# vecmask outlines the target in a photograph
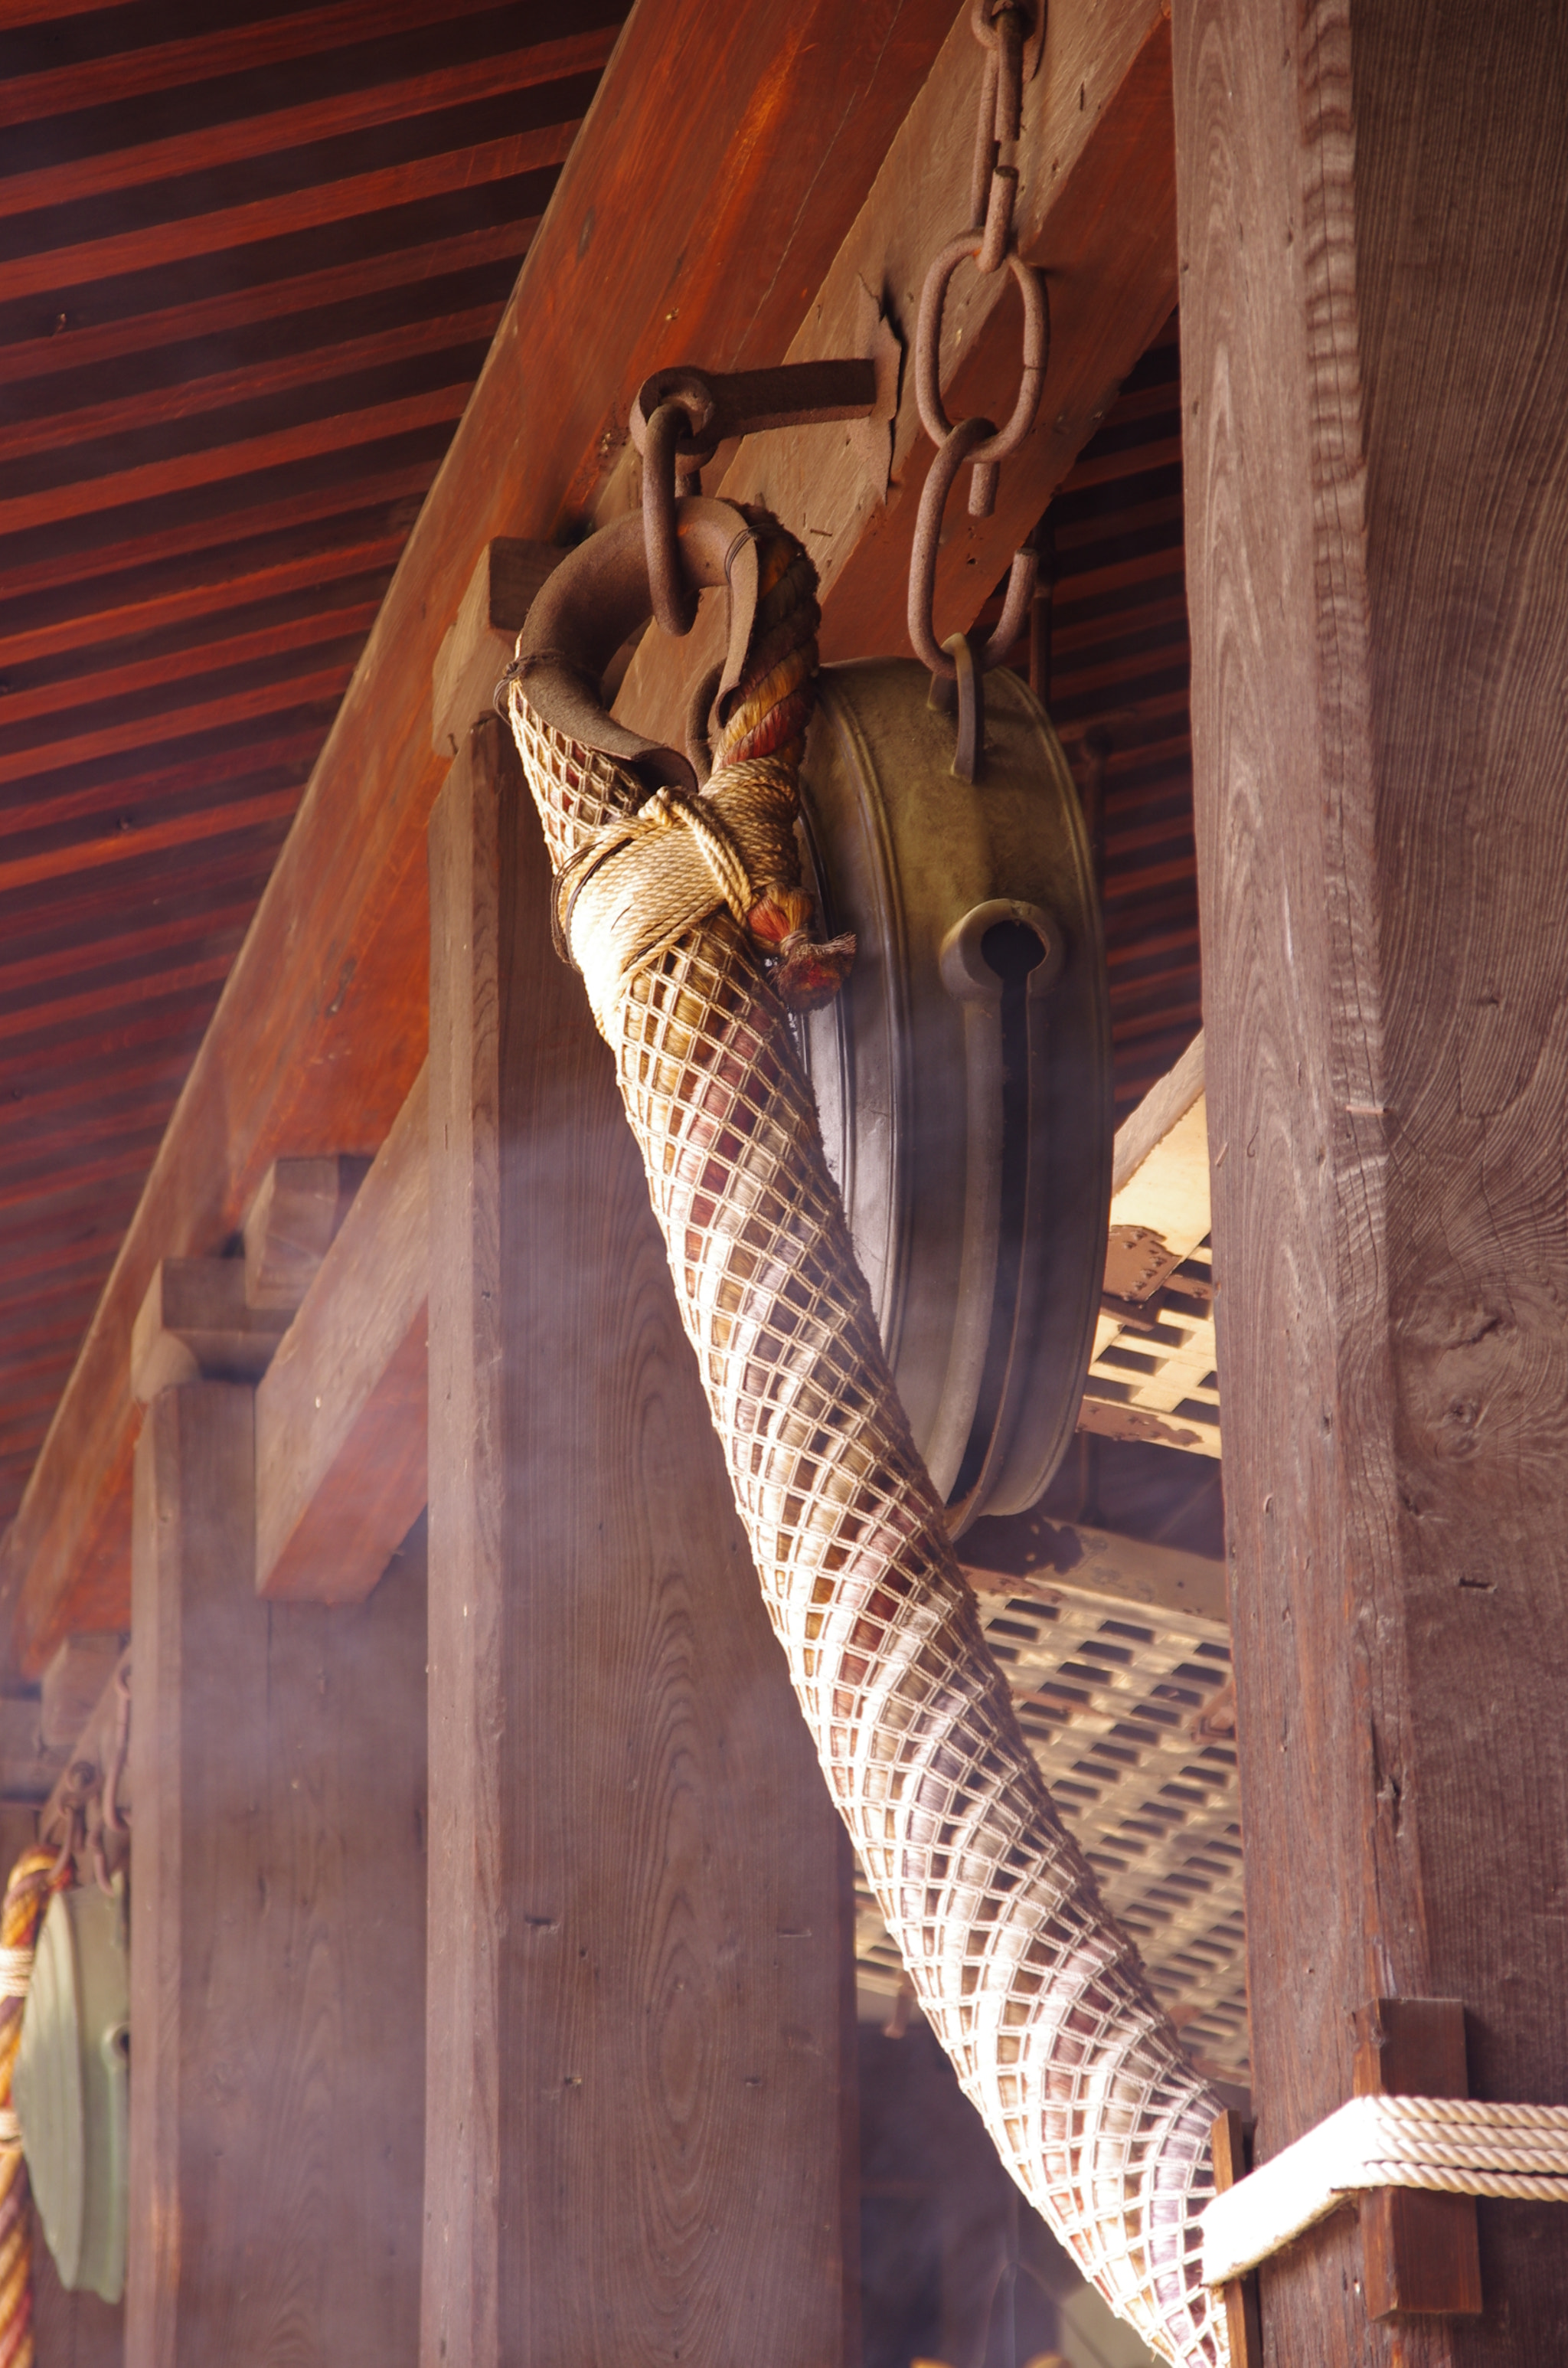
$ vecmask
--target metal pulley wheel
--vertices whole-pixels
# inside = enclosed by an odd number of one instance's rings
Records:
[[[62,2285],[94,2291],[108,2303],[119,2302],[124,2286],[128,2190],[128,1930],[123,1881],[118,1877],[112,1896],[91,1885],[57,1893],[50,1903],[39,1940],[13,2078],[13,2092],[32,2191]]]
[[[1042,707],[1006,669],[988,676],[980,781],[955,778],[953,721],[929,705],[926,672],[912,660],[884,659],[821,669],[799,789],[824,933],[855,932],[856,957],[838,999],[798,1023],[833,1168],[915,1437],[959,1531],[980,1514],[1021,1511],[1047,1486],[1072,1435],[1091,1352],[1106,1248],[1110,1167],[1110,1054],[1103,953],[1088,849],[1070,770]],[[744,514],[721,499],[689,498],[672,503],[669,566],[689,591],[723,586],[730,609],[726,661],[695,693],[687,756],[651,741],[607,712],[601,679],[613,654],[653,609],[652,567],[641,523],[630,518],[591,538],[557,569],[530,610],[515,661],[532,708],[551,727],[621,766],[648,792],[664,784],[695,798],[708,729],[740,677],[756,609],[758,576],[753,530]]]
[[[1107,1235],[1110,1156],[1110,1042],[1102,943],[1089,853],[1071,771],[1043,709],[1022,682],[1003,669],[987,677],[984,778],[975,785],[953,778],[953,723],[929,705],[926,672],[914,661],[889,659],[824,668],[801,777],[801,803],[824,928],[857,933],[856,962],[836,1001],[799,1023],[828,1152],[911,1428],[959,1532],[981,1514],[1019,1512],[1042,1494],[1070,1441],[1090,1357]]]

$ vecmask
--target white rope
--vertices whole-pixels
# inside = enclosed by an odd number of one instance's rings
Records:
[[[29,1989],[34,1952],[30,1948],[0,1948],[0,1998],[28,1997]]]
[[[1211,2288],[1235,2279],[1277,2252],[1358,2191],[1401,2186],[1462,2194],[1568,2202],[1568,2107],[1498,2104],[1471,2100],[1374,2096],[1355,2099],[1211,2203],[1203,2214],[1204,2283]]]

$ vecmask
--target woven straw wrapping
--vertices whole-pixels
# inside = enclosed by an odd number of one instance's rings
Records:
[[[771,1617],[827,1778],[925,2011],[1014,2177],[1110,2305],[1166,2361],[1214,2368],[1228,2359],[1223,2322],[1202,2286],[1199,2215],[1212,2194],[1208,2134],[1220,2103],[1187,2063],[1080,1850],[1063,1830],[1017,1725],[894,1387],[786,1016],[742,929],[722,906],[629,973],[612,1009],[600,1012],[712,1413]],[[642,793],[615,766],[542,723],[513,687],[512,723],[557,871]]]

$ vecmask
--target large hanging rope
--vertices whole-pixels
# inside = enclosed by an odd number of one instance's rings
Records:
[[[615,1060],[697,1359],[767,1601],[827,1778],[920,2000],[1006,2165],[1113,2307],[1167,2361],[1214,2368],[1227,2358],[1223,2321],[1202,2283],[1199,2216],[1212,2193],[1208,2132],[1219,2110],[1149,1990],[1133,1944],[1107,1913],[1086,1861],[1056,1815],[983,1637],[881,1348],[785,1010],[801,976],[794,767],[813,656],[797,621],[792,702],[763,775],[750,770],[767,731],[767,598],[709,788],[628,827],[642,786],[607,757],[547,723],[527,702],[527,665],[508,690],[512,723],[558,874],[558,918]],[[795,584],[810,567],[771,520],[761,531],[764,586]],[[771,975],[777,948],[791,939],[796,975]]]
[[[30,2191],[20,2133],[12,2103],[12,2081],[40,1924],[52,1889],[60,1855],[51,1848],[34,1846],[23,1853],[13,1867],[0,1912],[0,2368],[32,2368],[34,2358]]]

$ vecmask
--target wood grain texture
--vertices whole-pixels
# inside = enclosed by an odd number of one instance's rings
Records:
[[[355,677],[159,1155],[3,1553],[0,1588],[19,1659],[32,1669],[74,1623],[109,1625],[124,1614],[131,1413],[124,1372],[129,1326],[157,1258],[216,1247],[238,1223],[268,1162],[278,1154],[373,1147],[390,1126],[424,1056],[426,1025],[426,824],[443,770],[429,745],[428,692],[435,654],[485,542],[501,534],[549,540],[579,517],[621,437],[632,393],[645,373],[694,349],[720,369],[773,360],[793,335],[951,22],[951,0],[874,0],[850,12],[833,0],[811,0],[785,21],[743,10],[716,18],[704,0],[643,0],[618,46]],[[710,138],[691,145],[673,170],[667,127],[694,51],[702,54]],[[765,282],[736,257],[770,257]],[[349,1142],[350,1113],[370,1140]]]
[[[76,111],[226,75],[253,72],[358,42],[389,38],[428,23],[428,0],[335,0],[335,4],[311,9],[292,22],[288,16],[227,27],[216,24],[200,33],[14,75],[0,93],[0,123],[6,126]],[[13,0],[6,13],[6,28],[80,13],[74,0]],[[494,0],[453,0],[446,14],[452,17],[480,13]],[[101,0],[82,0],[83,7],[96,10]]]
[[[208,125],[12,174],[0,182],[0,219],[234,165],[241,160],[267,156],[447,108],[458,108],[602,68],[619,28],[603,25],[557,40],[517,47],[431,72],[361,86],[324,98]]]
[[[966,472],[949,499],[935,598],[937,638],[970,625],[1175,302],[1175,191],[1168,14],[1158,0],[1059,0],[1051,8],[1041,72],[1025,90],[1017,222],[1020,253],[1047,271],[1052,347],[1038,425],[1003,470],[994,516],[984,521],[968,518]],[[889,148],[874,184],[788,352],[790,359],[867,352],[868,290],[883,304],[906,354],[885,497],[866,464],[863,429],[818,427],[749,438],[737,451],[722,486],[732,498],[766,502],[805,542],[822,575],[824,659],[908,653],[905,584],[918,500],[934,450],[918,418],[911,365],[921,289],[930,258],[965,225],[983,55],[960,9],[936,67]],[[1007,273],[983,279],[965,269],[955,278],[945,316],[940,372],[948,416],[1006,418],[1017,395],[1020,312]],[[679,743],[687,685],[700,669],[691,647],[648,635],[632,663],[617,708]]]
[[[1470,2009],[1473,2092],[1486,2099],[1568,2101],[1568,1931],[1560,1914],[1568,1814],[1561,1673],[1568,1659],[1563,1460],[1568,1352],[1562,916],[1568,893],[1562,554],[1568,544],[1568,262],[1560,233],[1568,185],[1561,27],[1520,0],[1490,10],[1337,0],[1312,11],[1193,0],[1177,12],[1176,69],[1193,723],[1220,1338],[1259,2156],[1270,2157],[1351,2093],[1351,2010],[1368,1996],[1449,1996]],[[1416,2333],[1368,2326],[1351,2223],[1333,2221],[1261,2274],[1264,2337],[1271,2367],[1540,2362],[1568,2342],[1568,2257],[1546,2206],[1481,2204],[1483,2317]]]
[[[252,1306],[278,1308],[295,1314],[314,1279],[371,1164],[364,1156],[340,1155],[304,1159],[284,1158],[272,1163],[246,1215],[243,1231],[246,1300]]]
[[[337,1603],[358,1601],[370,1591],[426,1502],[426,1303],[428,1285],[428,1098],[426,1072],[423,1068],[315,1275],[256,1393],[256,1584],[268,1598]]]
[[[610,1067],[577,981],[551,951],[545,852],[507,734],[494,720],[477,727],[433,817],[430,1649],[432,1884],[424,2330],[425,2368],[551,2368],[565,2361],[828,2368],[843,2359],[844,1978],[850,1937],[833,1816],[744,1548]]]
[[[1365,2193],[1359,2203],[1367,2308],[1374,2319],[1418,2312],[1476,2317],[1483,2307],[1475,2198],[1389,2187]],[[1461,2001],[1402,1998],[1372,2000],[1355,2012],[1354,2094],[1449,2098],[1470,2096],[1464,2010]]]
[[[424,1602],[417,1554],[358,1612],[262,1603],[251,1586],[252,1393],[205,1381],[163,1395],[150,1410],[137,1453],[131,1765],[136,1816],[131,1981],[137,2076],[133,2082],[126,2368],[207,2368],[221,2359],[285,2368],[383,2368],[415,2357],[424,2002]]]

